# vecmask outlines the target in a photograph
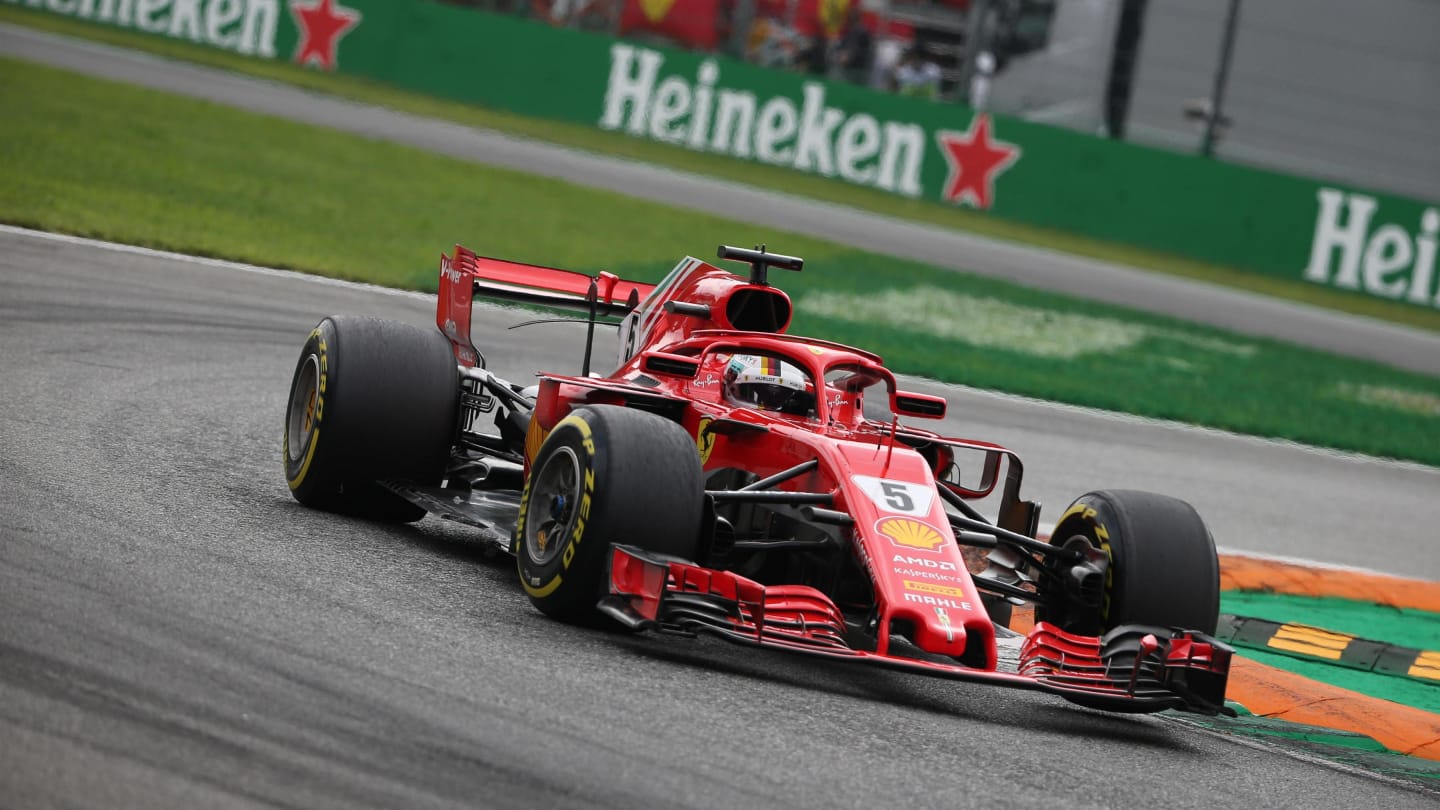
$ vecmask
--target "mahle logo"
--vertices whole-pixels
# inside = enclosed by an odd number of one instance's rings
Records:
[[[611,47],[612,62],[599,127],[695,149],[757,160],[915,197],[922,195],[921,175],[927,132],[917,123],[881,121],[865,113],[850,114],[826,104],[826,87],[820,82],[805,82],[801,103],[781,95],[762,100],[753,92],[721,86],[719,64],[708,59],[700,64],[693,81],[678,75],[660,76],[665,57],[659,52],[618,42]]]
[[[1440,232],[1440,211],[1432,207],[1422,213],[1413,232],[1404,225],[1396,223],[1373,223],[1378,205],[1375,197],[1323,187],[1317,194],[1319,202],[1309,262],[1304,272],[1305,280],[1351,290],[1362,290],[1378,297],[1440,308],[1440,290],[1436,289],[1437,236]]]

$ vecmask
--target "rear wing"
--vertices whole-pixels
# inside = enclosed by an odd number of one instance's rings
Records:
[[[656,287],[652,284],[624,280],[604,270],[595,277],[574,271],[478,256],[457,243],[454,258],[441,255],[436,324],[452,345],[458,362],[469,368],[481,361],[470,336],[472,303],[476,293],[491,299],[581,311],[591,317],[624,315],[637,307]]]

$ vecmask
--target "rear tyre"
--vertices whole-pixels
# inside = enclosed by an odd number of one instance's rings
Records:
[[[693,561],[698,549],[704,497],[703,474],[693,438],[676,423],[654,414],[622,407],[594,405],[576,409],[557,424],[538,451],[527,477],[515,536],[519,577],[530,600],[545,615],[571,623],[590,623],[597,618],[596,604],[607,592],[610,545],[618,543]]]
[[[392,321],[351,316],[326,317],[309,335],[296,366],[288,401],[283,454],[287,482],[295,499],[307,506],[381,521],[410,522],[422,518],[426,512],[374,483],[379,479],[404,479],[423,485],[438,485],[445,471],[456,432],[459,397],[458,369],[448,342],[439,332]]]
[[[1048,604],[1037,607],[1036,618],[1055,624],[1066,631],[1098,636],[1119,625],[1136,624],[1184,628],[1214,634],[1219,613],[1219,566],[1212,535],[1194,508],[1186,502],[1166,496],[1139,491],[1113,490],[1086,493],[1065,512],[1052,535],[1051,544],[1081,548],[1087,545],[1104,553],[1109,563],[1099,600],[1078,599],[1058,582],[1045,595]]]

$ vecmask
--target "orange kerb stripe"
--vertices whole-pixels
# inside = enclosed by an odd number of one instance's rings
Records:
[[[1440,760],[1440,715],[1322,683],[1237,656],[1232,661],[1226,697],[1239,703],[1256,715],[1368,735],[1391,750],[1431,760]]]
[[[1034,625],[1034,613],[1033,606],[1028,604],[1021,606],[1013,606],[1011,620],[1009,624],[1009,628],[1014,631],[1021,634],[1028,634]]]
[[[1440,612],[1440,583],[1369,573],[1307,567],[1294,564],[1230,554],[1220,555],[1221,572],[1220,583],[1222,590],[1259,591],[1304,596],[1345,598],[1393,607]]]

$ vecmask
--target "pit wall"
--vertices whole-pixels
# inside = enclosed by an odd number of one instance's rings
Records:
[[[1006,220],[1142,247],[1270,276],[1306,281],[1423,307],[1440,308],[1440,282],[1436,271],[1440,205],[1128,144],[941,103],[756,67],[736,60],[644,45],[424,0],[0,0],[11,5],[207,45],[261,59],[284,60],[369,78],[423,93],[541,118],[564,121],[802,171],[911,198],[976,209]]]

